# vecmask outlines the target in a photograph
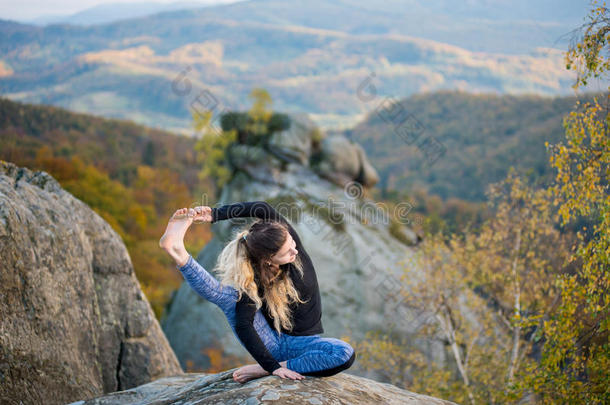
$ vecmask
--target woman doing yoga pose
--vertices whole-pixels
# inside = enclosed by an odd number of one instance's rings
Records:
[[[233,373],[234,380],[242,383],[253,379],[272,374],[283,378],[302,379],[304,375],[315,376],[331,376],[351,367],[355,357],[355,350],[347,342],[334,338],[326,338],[319,335],[324,332],[321,320],[321,301],[316,274],[311,259],[305,250],[297,233],[284,217],[265,201],[254,201],[223,205],[218,208],[203,206],[188,209],[184,208],[177,210],[171,218],[159,245],[170,254],[189,285],[201,296],[218,306],[224,313],[234,333],[242,344],[258,363],[241,367]],[[259,218],[247,229],[242,230],[222,249],[214,269],[221,275],[219,282],[184,249],[183,239],[186,231],[194,220],[213,223],[217,221],[238,217],[255,217]]]

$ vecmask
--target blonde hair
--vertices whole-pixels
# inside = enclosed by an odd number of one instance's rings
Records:
[[[253,233],[246,229],[237,231],[230,242],[221,251],[214,269],[218,274],[222,284],[233,286],[238,292],[238,300],[242,299],[242,294],[246,294],[254,301],[257,310],[262,307],[263,301],[259,295],[259,286],[263,289],[263,298],[273,319],[273,326],[276,331],[281,334],[281,327],[287,330],[291,330],[293,326],[291,318],[291,310],[289,306],[292,302],[305,303],[300,297],[286,269],[281,269],[277,272],[262,265],[271,256],[266,249],[257,249],[257,243],[251,243]],[[289,233],[285,226],[276,221],[259,221],[256,225],[268,231],[270,227],[275,229],[268,233],[265,240],[269,240],[269,233],[277,246],[282,246],[277,235],[278,226],[285,231],[286,235]],[[293,264],[303,278],[303,267],[299,252]],[[252,245],[253,252],[249,252],[248,245]],[[248,242],[243,237],[250,238]]]

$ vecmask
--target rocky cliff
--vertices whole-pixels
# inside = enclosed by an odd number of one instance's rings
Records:
[[[165,376],[182,374],[182,370],[137,282],[129,255],[119,235],[98,215],[82,202],[61,188],[58,182],[45,172],[34,172],[0,160],[0,403],[64,403],[138,386]]]
[[[216,374],[204,374],[190,373],[183,376],[163,378],[135,388],[85,401],[76,402],[70,405],[163,404],[254,405],[260,404],[307,405],[339,404],[352,405],[368,405],[372,404],[399,405],[407,404],[418,405],[450,405],[452,402],[410,392],[391,385],[343,373],[330,377],[307,377],[303,380],[296,381],[270,376],[252,380],[242,385],[232,379],[232,369]]]

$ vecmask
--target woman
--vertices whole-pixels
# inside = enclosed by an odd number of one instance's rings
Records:
[[[321,320],[321,303],[317,279],[312,261],[306,252],[297,233],[287,220],[265,201],[255,201],[224,205],[218,208],[201,206],[190,209],[183,208],[176,211],[170,220],[165,233],[158,244],[174,258],[177,267],[191,287],[201,296],[220,307],[238,339],[258,363],[241,367],[233,373],[234,380],[243,383],[249,380],[272,374],[282,378],[303,379],[304,375],[317,376],[331,376],[352,366],[356,352],[347,342],[334,338],[323,338],[319,334],[324,332]],[[222,276],[220,283],[187,253],[184,247],[183,240],[186,231],[194,220],[210,223],[236,217],[255,217],[260,218],[246,230],[241,231],[228,243],[220,254],[214,269]]]

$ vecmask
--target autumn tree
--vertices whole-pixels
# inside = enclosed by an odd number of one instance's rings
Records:
[[[405,347],[410,364],[407,368],[411,382],[416,390],[424,390],[434,395],[444,395],[461,403],[476,403],[476,377],[472,370],[475,345],[483,346],[482,336],[494,333],[487,328],[491,323],[483,301],[468,288],[467,279],[458,264],[455,256],[440,233],[428,235],[409,263],[410,270],[402,277],[404,302],[410,309],[417,312],[426,311],[431,315],[418,331],[417,338],[428,340],[440,340],[449,351],[452,365],[446,367],[446,371],[457,370],[457,378],[450,372],[443,373],[438,364],[433,364],[433,359],[429,358],[414,346]],[[427,385],[432,386],[432,390],[423,388]],[[412,275],[414,267],[419,271]],[[453,387],[448,393],[445,387]],[[460,243],[454,239],[451,243]]]
[[[557,294],[553,279],[565,269],[563,265],[567,258],[567,240],[555,226],[556,220],[548,190],[535,187],[516,175],[512,167],[506,180],[490,185],[487,193],[492,217],[486,220],[476,232],[467,232],[444,237],[441,231],[427,235],[409,262],[402,281],[403,301],[410,310],[429,313],[429,320],[411,340],[442,341],[447,348],[449,365],[435,364],[418,346],[410,345],[402,347],[409,366],[396,372],[404,374],[403,384],[408,388],[438,396],[444,396],[460,403],[503,403],[516,399],[520,393],[514,388],[529,364],[533,362],[532,354],[543,318],[549,315]],[[377,351],[381,348],[393,348],[387,353],[396,359],[396,348],[390,345],[385,335],[379,342],[375,341],[359,348],[378,359],[383,356]]]
[[[610,138],[608,134],[609,115],[608,108],[609,99],[606,92],[602,106],[597,96],[592,103],[580,104],[564,119],[566,138],[564,143],[546,145],[550,152],[550,162],[555,171],[555,180],[550,189],[564,226],[586,216],[592,224],[592,229],[583,228],[577,232],[578,239],[568,261],[577,264],[576,270],[557,279],[561,300],[557,310],[544,324],[543,333],[544,343],[540,363],[530,369],[524,382],[524,388],[534,390],[542,403],[608,403],[610,399],[610,347],[608,343],[610,318],[609,296],[610,286],[609,274],[610,264],[610,194],[608,184],[610,172]],[[608,53],[610,22],[605,4],[599,7],[595,1],[582,37],[566,54],[567,68],[574,67],[578,75],[574,88],[585,85],[590,77],[606,77],[610,64]]]
[[[590,78],[607,78],[607,74],[610,68],[610,61],[608,51],[608,45],[610,45],[610,19],[606,3],[599,5],[597,0],[593,0],[590,5],[594,6],[587,17],[587,22],[576,30],[577,34],[574,38],[575,42],[568,50],[564,56],[567,69],[575,71],[578,76],[572,88],[577,89],[581,86],[586,86]]]
[[[608,188],[608,179],[610,172],[610,139],[608,135],[609,116],[606,109],[596,101],[588,103],[565,118],[566,144],[547,145],[551,152],[551,164],[556,170],[555,184],[551,187],[563,226],[582,217],[589,217],[594,227],[589,231],[586,227],[577,232],[578,240],[574,247],[570,261],[578,264],[575,272],[563,276],[556,281],[561,292],[561,302],[555,315],[546,321],[543,329],[545,342],[540,365],[530,370],[527,385],[536,392],[544,403],[562,402],[605,403],[610,399],[609,391],[610,347],[608,343],[609,310],[610,228],[610,194]]]

